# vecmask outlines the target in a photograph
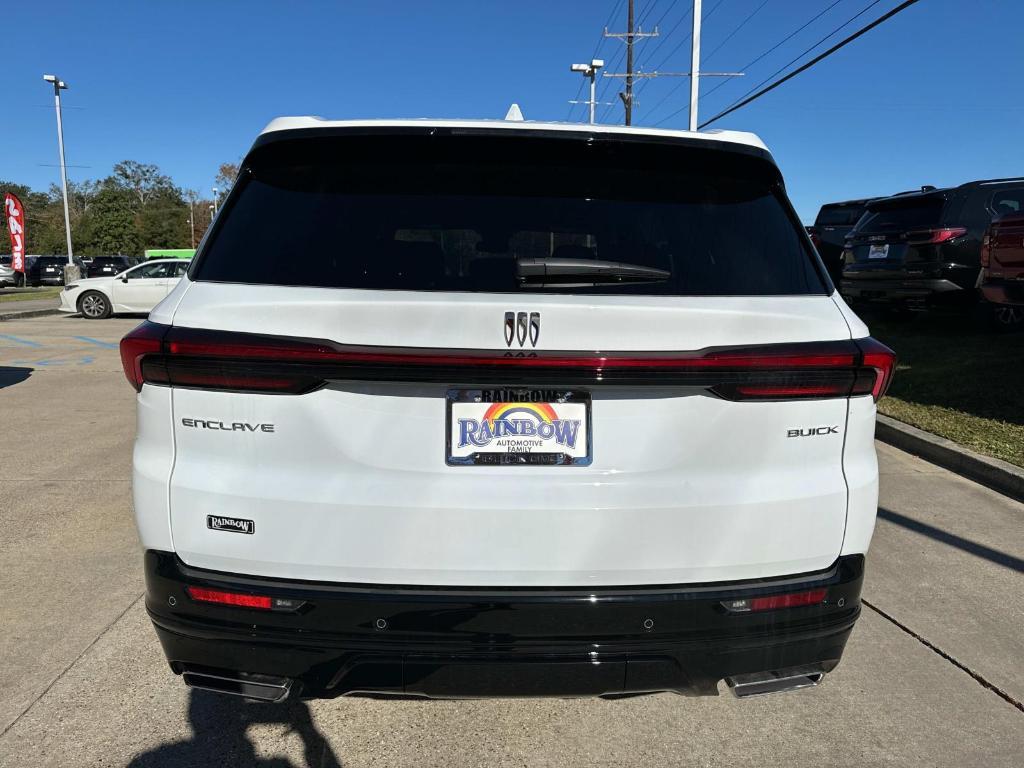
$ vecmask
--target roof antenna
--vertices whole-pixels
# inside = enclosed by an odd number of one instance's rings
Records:
[[[524,119],[521,109],[517,103],[513,103],[509,108],[504,118],[505,121],[513,121],[522,122]]]

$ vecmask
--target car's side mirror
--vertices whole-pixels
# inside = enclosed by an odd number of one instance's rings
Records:
[[[123,283],[128,283],[129,279],[127,276],[123,276],[122,275],[121,280]]]

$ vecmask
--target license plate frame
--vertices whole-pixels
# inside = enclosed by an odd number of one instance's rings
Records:
[[[591,393],[583,390],[556,388],[536,388],[517,386],[497,386],[493,387],[448,389],[446,393],[445,418],[445,461],[448,466],[588,466],[593,462],[592,409]],[[556,419],[547,421],[553,425],[557,421],[577,422],[575,436],[570,445],[568,439],[564,444],[568,451],[537,450],[513,451],[509,445],[506,450],[489,450],[473,451],[471,446],[461,444],[454,422],[463,414],[472,421],[482,422],[483,418],[481,414],[493,406],[508,406],[512,416],[520,412],[539,426],[543,409],[538,410],[528,406],[546,406],[554,411]],[[557,437],[542,438],[538,435],[517,434],[512,436],[506,434],[491,438],[486,446],[503,439],[543,441],[543,448],[550,447],[552,439],[558,444]],[[570,424],[563,437],[573,432]],[[472,419],[473,414],[481,415],[479,419]]]
[[[888,259],[889,244],[873,244],[869,245],[868,254],[868,259]]]

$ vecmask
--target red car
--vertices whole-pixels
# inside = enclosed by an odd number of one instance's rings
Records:
[[[981,294],[991,307],[993,320],[997,327],[1007,329],[1024,327],[1024,213],[1011,213],[993,220],[983,239],[980,259],[982,268],[979,280]]]

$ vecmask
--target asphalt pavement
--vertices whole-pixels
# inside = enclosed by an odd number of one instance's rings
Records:
[[[666,694],[629,699],[442,701],[343,699],[273,706],[188,691],[168,669],[142,606],[141,558],[131,520],[129,482],[135,394],[123,379],[115,343],[139,318],[93,322],[71,317],[44,317],[0,323],[0,623],[0,766],[367,766],[371,765],[636,766],[1021,766],[1024,762],[1024,505],[879,443],[882,483],[880,518],[869,557],[864,610],[840,667],[817,689],[742,701],[730,697],[692,699]]]

